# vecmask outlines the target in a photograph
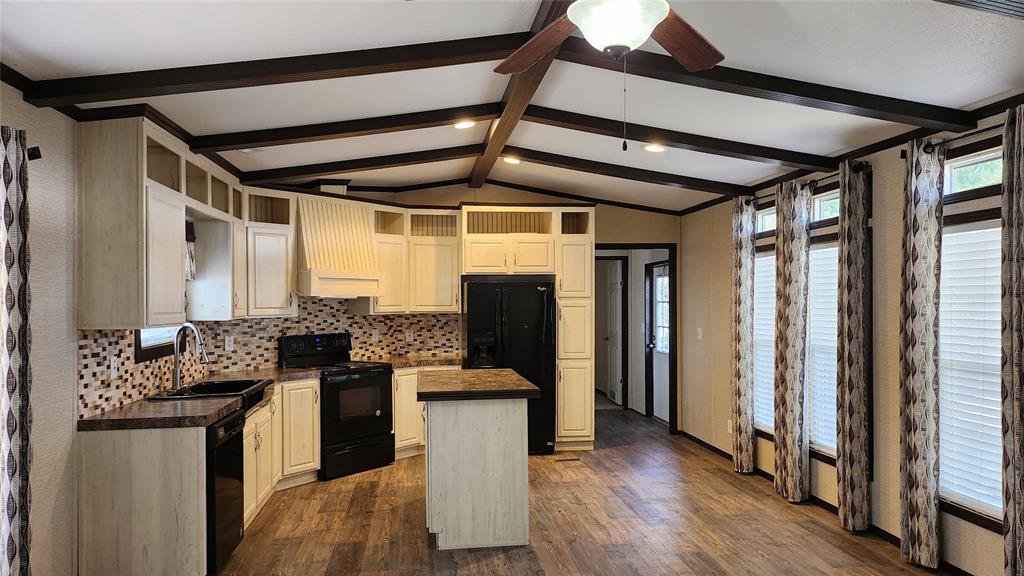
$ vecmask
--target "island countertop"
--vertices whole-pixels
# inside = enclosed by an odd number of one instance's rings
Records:
[[[417,397],[417,401],[441,401],[458,400],[540,398],[540,389],[511,369],[468,369],[466,370],[448,370],[424,371],[419,374]]]

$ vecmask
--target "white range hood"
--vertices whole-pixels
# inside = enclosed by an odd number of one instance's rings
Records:
[[[331,198],[305,198],[300,196],[298,203],[297,239],[298,243],[298,274],[297,291],[304,296],[327,298],[354,298],[380,295],[380,275],[373,241],[374,233],[374,213],[372,208],[363,203]]]

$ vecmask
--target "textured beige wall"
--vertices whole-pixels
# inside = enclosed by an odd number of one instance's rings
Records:
[[[29,146],[40,146],[44,157],[29,164],[30,242],[31,259],[30,280],[32,299],[30,314],[33,336],[31,359],[33,374],[31,397],[33,424],[30,436],[33,456],[30,480],[32,493],[30,516],[32,545],[30,554],[33,573],[40,575],[71,575],[75,569],[76,484],[75,471],[76,334],[74,328],[73,272],[75,223],[74,162],[74,122],[58,112],[25,104],[18,91],[0,82],[2,124],[27,130]]]
[[[682,422],[683,430],[724,450],[731,451],[731,436],[727,431],[731,410],[731,337],[728,318],[731,313],[730,205],[724,205],[682,217],[681,246],[682,307],[683,311]],[[873,237],[874,455],[875,468],[872,486],[872,515],[874,524],[892,534],[899,535],[899,304],[904,163],[895,148],[867,157],[873,168]],[[941,521],[944,560],[975,575],[993,575],[1002,573],[1002,536],[943,513]],[[836,503],[835,468],[812,460],[812,493],[830,503]],[[773,471],[772,443],[759,438],[756,447],[758,468]],[[704,341],[696,340],[696,328],[703,327]]]

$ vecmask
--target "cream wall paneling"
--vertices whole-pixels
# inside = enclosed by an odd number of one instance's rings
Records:
[[[147,429],[79,432],[79,476],[80,493],[89,497],[79,498],[78,573],[84,576],[130,576],[140,574],[156,576],[202,576],[207,574],[206,543],[206,428]]]
[[[557,408],[556,441],[594,441],[594,389],[592,360],[573,360],[571,361],[559,361],[556,388]]]
[[[281,385],[283,416],[282,420],[283,436],[283,464],[282,475],[286,477],[305,472],[314,471],[320,468],[320,380],[311,379],[291,382],[286,382]]]
[[[192,163],[194,173],[203,172],[205,207],[214,210],[209,183],[216,181],[218,213],[229,219],[234,191],[240,188],[238,180],[205,158],[191,153],[186,145],[147,120],[138,117],[76,124],[78,206],[76,286],[78,301],[78,328],[86,329],[138,328],[142,326],[182,322],[186,318],[172,301],[171,292],[180,287],[184,306],[184,283],[177,287],[178,263],[170,258],[170,247],[161,247],[152,256],[146,252],[155,246],[148,239],[169,236],[176,222],[184,229],[184,214],[173,214],[174,221],[150,219],[161,230],[147,231],[147,209],[159,210],[162,216],[171,218],[170,205],[179,201],[185,206],[186,162]],[[171,281],[160,287],[148,287],[149,277]],[[150,201],[151,191],[158,188],[169,194],[152,193],[159,197]],[[170,200],[172,193],[180,198],[174,202]],[[147,308],[152,298],[152,311]]]

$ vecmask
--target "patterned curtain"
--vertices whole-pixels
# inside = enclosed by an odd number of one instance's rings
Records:
[[[0,490],[0,538],[5,565],[3,573],[29,575],[29,470],[31,459],[29,439],[31,416],[29,400],[31,377],[29,358],[31,335],[29,324],[30,293],[28,283],[29,262],[27,184],[26,132],[1,126],[0,133],[4,148],[2,175],[4,187],[3,208],[3,226],[0,232],[5,261],[2,277],[5,300],[0,321],[4,334],[5,344],[0,355],[0,371],[6,383],[0,396],[0,451]]]
[[[1002,399],[1004,526],[1005,572],[1006,576],[1024,576],[1024,105],[1008,111],[1003,138],[1002,243],[1002,264],[1001,271],[1002,293],[1002,369],[1001,373]]]
[[[868,265],[868,205],[871,195],[872,176],[869,164],[846,161],[840,165],[839,184],[840,204],[838,250],[839,256],[837,366],[837,443],[838,513],[841,525],[849,531],[867,530],[871,525],[869,480],[872,454],[870,445],[869,374],[868,364],[870,341],[868,333]]]
[[[776,231],[776,321],[774,419],[775,486],[777,491],[791,502],[799,502],[809,498],[809,448],[805,420],[804,388],[809,256],[809,226],[811,218],[811,188],[795,181],[777,186],[776,197],[777,226]]]
[[[754,244],[755,210],[752,198],[737,197],[733,201],[732,236],[733,313],[732,330],[735,346],[733,362],[733,459],[735,471],[742,473],[754,472],[753,358],[753,326]]]
[[[901,279],[900,358],[900,477],[901,553],[905,560],[935,569],[939,563],[938,506],[939,445],[938,428],[938,322],[942,226],[942,197],[945,150],[941,143],[915,139],[910,143],[906,165],[903,226],[903,257]]]

